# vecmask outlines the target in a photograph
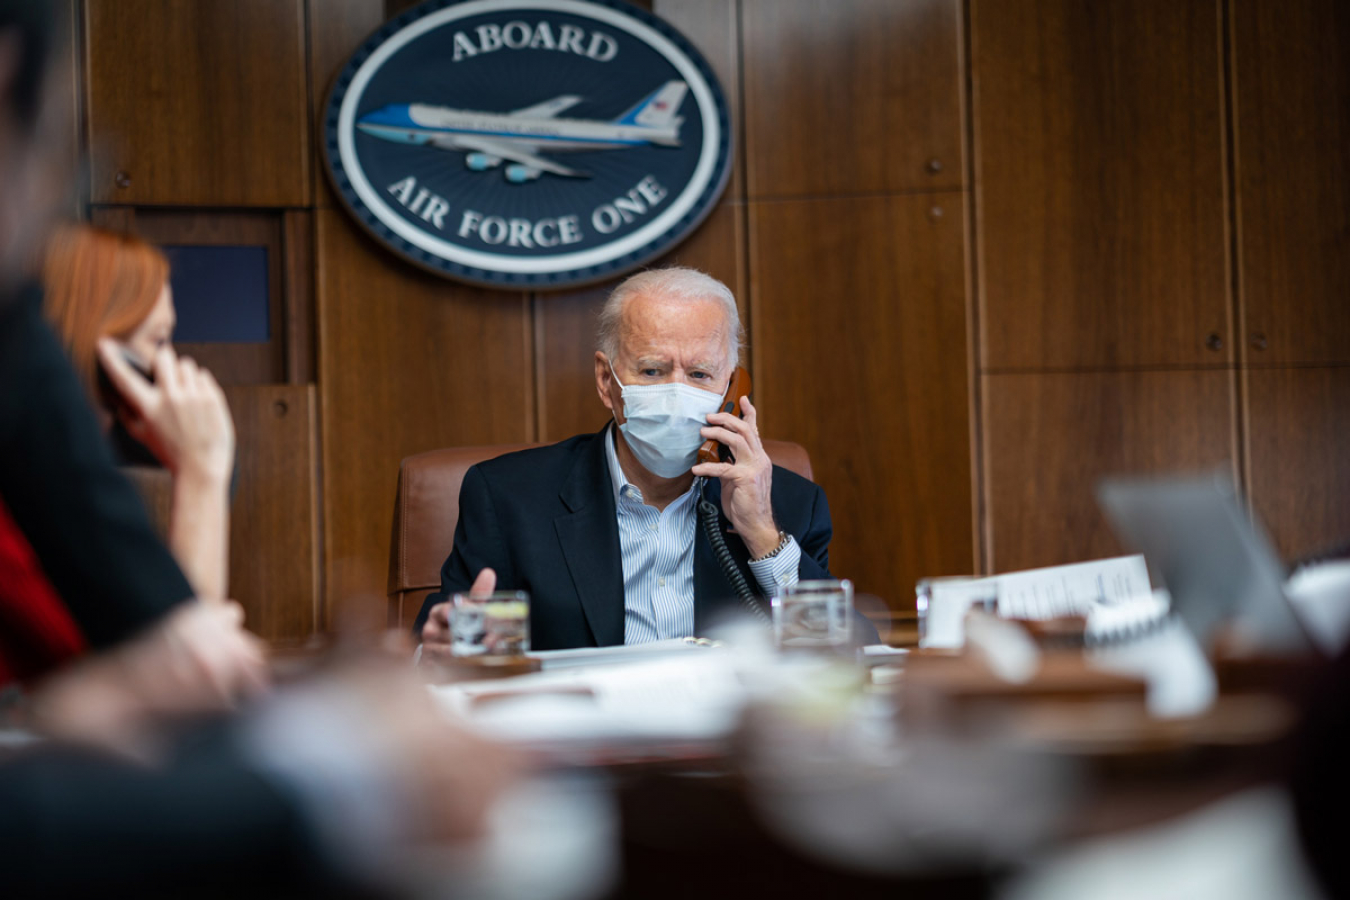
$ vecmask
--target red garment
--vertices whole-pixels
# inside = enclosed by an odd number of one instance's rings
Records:
[[[0,500],[0,686],[17,679],[28,679],[57,667],[85,652],[87,644],[75,621],[47,578],[34,551],[4,504]]]

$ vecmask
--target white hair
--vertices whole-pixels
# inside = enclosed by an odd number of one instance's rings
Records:
[[[643,294],[658,294],[664,298],[685,302],[714,301],[722,305],[726,320],[727,358],[729,365],[735,365],[739,360],[740,350],[743,345],[743,332],[738,309],[733,293],[723,282],[694,268],[671,267],[643,271],[629,277],[614,288],[599,313],[597,333],[597,347],[612,362],[616,359],[621,338],[624,308],[629,300]]]

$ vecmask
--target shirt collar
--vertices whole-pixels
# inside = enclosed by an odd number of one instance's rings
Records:
[[[623,473],[617,454],[615,441],[619,439],[617,429],[612,420],[607,427],[604,438],[605,453],[609,471],[612,487],[617,505],[623,496],[623,488],[629,484]]]
[[[624,474],[617,455],[616,441],[621,439],[617,428],[611,419],[604,436],[605,453],[615,500],[617,507],[624,498],[623,488],[631,486],[638,496],[641,496],[641,490],[627,480]],[[694,493],[701,489],[703,477],[695,476],[689,493]]]

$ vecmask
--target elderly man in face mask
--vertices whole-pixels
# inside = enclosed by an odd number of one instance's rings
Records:
[[[449,655],[448,597],[455,592],[510,589],[530,592],[532,645],[539,650],[641,643],[704,634],[710,625],[729,612],[764,613],[764,598],[779,586],[828,576],[828,546],[832,533],[827,502],[819,486],[771,463],[760,440],[756,410],[747,397],[725,398],[738,359],[742,332],[734,296],[722,282],[691,269],[673,268],[638,273],[617,286],[601,311],[595,365],[596,392],[614,418],[598,433],[578,436],[554,445],[513,453],[475,466],[465,475],[453,548],[442,569],[441,592],[429,595],[416,623],[426,657]],[[727,462],[697,462],[697,449],[710,438],[730,450]],[[712,515],[730,558],[724,566],[700,518]],[[720,410],[725,400],[739,400],[744,419]]]

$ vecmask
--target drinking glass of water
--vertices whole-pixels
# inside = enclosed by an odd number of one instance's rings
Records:
[[[521,656],[530,651],[529,620],[529,594],[523,591],[499,591],[484,595],[461,593],[453,595],[450,617],[452,645],[452,655],[460,657],[504,657]]]
[[[846,646],[850,643],[851,617],[853,606],[853,584],[846,580],[810,580],[784,587],[772,598],[773,626],[776,644],[782,648],[834,648]]]

